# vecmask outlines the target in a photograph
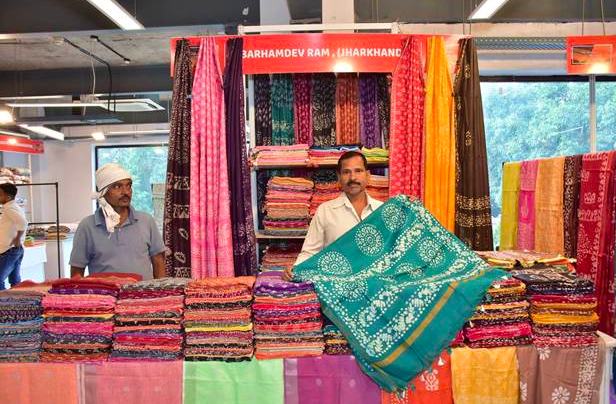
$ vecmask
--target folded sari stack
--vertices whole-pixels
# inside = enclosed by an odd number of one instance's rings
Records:
[[[186,360],[195,361],[207,361],[211,360],[233,362],[251,360],[253,353],[253,325],[251,317],[252,293],[255,277],[243,276],[232,278],[207,278],[190,282],[185,288],[186,298],[185,303],[186,307],[184,324],[186,336],[184,355]]]
[[[184,308],[184,287],[191,280],[186,278],[163,278],[138,282],[124,286],[120,291],[115,311],[115,324],[113,336],[113,347],[110,357],[113,361],[140,360],[178,360],[182,357],[183,335],[182,323]]]
[[[572,262],[572,260],[556,253],[546,253],[530,251],[504,250],[498,251],[477,251],[477,254],[483,258],[486,262],[492,266],[497,266],[511,269],[515,267],[522,267],[526,268],[535,267],[546,267],[558,265],[566,266]]]
[[[282,279],[280,272],[263,272],[257,279],[254,291],[254,300],[253,307],[255,330],[255,355],[257,359],[266,359],[311,356],[318,356],[323,353],[324,345],[322,330],[322,320],[319,301],[313,285],[307,282],[297,283],[288,282]]]
[[[41,328],[43,323],[41,302],[44,295],[42,292],[16,289],[11,289],[0,292],[0,362],[37,362],[39,358],[41,342]]]
[[[371,174],[366,188],[367,193],[373,198],[383,202],[387,201],[389,198],[389,177],[387,176],[375,175]]]
[[[366,158],[369,164],[387,164],[389,160],[389,151],[385,149],[381,148],[367,148],[365,147],[360,150]]]
[[[53,282],[49,294],[43,298],[42,305],[44,310],[43,339],[40,361],[54,362],[79,361],[95,361],[107,359],[111,348],[114,322],[115,303],[121,286],[135,282],[141,278],[137,275],[123,274],[114,274],[110,275],[95,275],[84,278],[61,279]]]
[[[313,175],[313,179],[315,186],[313,195],[311,200],[310,211],[310,215],[314,216],[318,207],[323,203],[335,199],[340,195],[341,191],[335,170],[319,170]]]
[[[309,210],[314,184],[311,180],[298,177],[278,177],[276,176],[268,181],[264,207],[266,214],[263,223],[265,234],[286,236],[305,235],[309,226],[310,218],[310,214]]]
[[[258,146],[252,149],[250,155],[250,160],[254,166],[271,166],[280,165],[291,166],[295,165],[300,166],[306,166],[309,161],[308,148],[310,147],[306,144],[295,144],[297,145],[281,146]]]
[[[323,329],[324,343],[325,344],[324,353],[328,355],[351,355],[352,353],[351,349],[346,339],[342,333],[335,325],[331,324],[326,324]]]
[[[302,245],[299,243],[289,243],[282,245],[269,245],[265,251],[260,268],[261,271],[283,271],[292,268],[301,250]]]
[[[467,345],[472,348],[483,348],[532,344],[532,332],[529,314],[529,304],[526,299],[524,283],[513,278],[494,281],[481,302],[476,311],[466,324],[464,328],[464,333]]]
[[[310,147],[309,154],[310,161],[314,164],[319,165],[337,165],[339,158],[345,153],[349,151],[360,151],[359,147],[351,145],[346,146],[314,146]]]
[[[511,271],[515,277],[523,281],[526,285],[531,305],[530,309],[533,333],[533,341],[536,346],[575,347],[593,345],[597,343],[596,333],[599,322],[599,318],[596,312],[597,306],[597,300],[594,293],[594,287],[591,281],[579,278],[569,273],[558,271],[551,268],[545,269],[528,269]]]

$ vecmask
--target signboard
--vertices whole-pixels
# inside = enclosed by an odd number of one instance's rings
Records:
[[[616,36],[577,36],[577,37],[567,37],[567,70],[569,74],[616,74]]]
[[[243,74],[294,73],[347,72],[361,72],[388,73],[395,70],[406,40],[410,35],[394,34],[331,34],[316,33],[312,34],[252,35],[243,36]],[[462,36],[444,36],[450,61],[457,59],[458,41]],[[224,44],[230,36],[217,36],[216,40],[219,46],[220,63],[224,65]],[[174,38],[171,42],[171,68],[172,74],[176,43],[180,38]],[[192,47],[199,46],[201,37],[186,38]],[[426,34],[419,37],[428,37]]]
[[[0,135],[0,151],[23,153],[32,154],[44,154],[44,145],[42,141],[35,140],[24,138],[10,136]]]

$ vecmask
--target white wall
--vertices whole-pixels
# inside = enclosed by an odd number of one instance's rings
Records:
[[[287,2],[286,0],[260,0],[260,25],[285,25],[290,23],[290,13]]]

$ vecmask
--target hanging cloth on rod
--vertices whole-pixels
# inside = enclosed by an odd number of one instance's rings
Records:
[[[226,124],[226,138],[229,184],[231,204],[230,209],[232,228],[234,270],[235,276],[247,276],[256,274],[257,270],[256,244],[252,211],[252,202],[250,178],[250,170],[247,157],[244,108],[244,86],[242,64],[243,38],[234,38],[227,41],[227,62],[224,77],[225,114]]]
[[[513,250],[517,249],[518,215],[519,196],[520,186],[520,172],[521,162],[508,162],[503,165],[502,184],[502,203],[499,250]]]
[[[456,164],[455,227],[455,233],[470,249],[485,251],[494,249],[493,241],[487,155],[482,103],[477,53],[475,40],[471,38],[465,38],[460,41],[456,75],[454,84],[455,108]]]
[[[580,198],[580,188],[582,159],[582,155],[565,157],[564,172],[564,185],[563,208],[564,244],[564,252],[566,257],[575,258],[577,255],[577,245],[578,213]]]
[[[190,172],[191,162],[190,158],[191,132],[191,105],[190,96],[192,85],[192,67],[190,51],[188,41],[182,40],[177,43],[174,68],[172,105],[168,151],[168,158],[165,191],[163,235],[165,244],[171,253],[166,256],[165,262],[166,276],[171,277],[191,277],[190,216]]]
[[[403,49],[400,59],[393,76],[392,89],[391,131],[390,152],[390,197],[399,194],[404,194],[416,198],[421,198],[421,182],[424,127],[424,99],[425,91],[421,58],[422,39],[411,37],[407,41]]]
[[[534,250],[535,236],[535,198],[536,180],[538,165],[538,160],[523,161],[520,170],[520,191],[519,196],[518,219],[517,250]]]
[[[267,146],[272,145],[272,110],[271,85],[270,76],[266,74],[253,76],[255,91],[255,126],[256,146]]]
[[[293,145],[295,136],[294,121],[293,79],[291,74],[274,74],[272,84],[272,145]]]
[[[535,250],[540,252],[563,253],[564,249],[563,197],[564,193],[564,169],[565,157],[557,157],[553,158],[540,160],[538,166],[536,183],[535,206],[536,216],[541,220],[537,220],[535,226]]]
[[[222,77],[214,38],[207,37],[202,39],[198,55],[192,94],[191,169],[190,206],[191,224],[191,270],[193,278],[200,279],[206,277],[234,277],[233,262],[233,248],[231,230],[230,206],[225,133],[225,110]]]
[[[312,74],[293,74],[294,113],[295,143],[312,145],[312,110],[311,103],[312,81]]]
[[[336,86],[336,141],[338,145],[347,144],[355,144],[359,143],[359,110],[358,106],[359,102],[359,81],[356,73],[341,73],[337,75]]]
[[[455,202],[455,170],[456,154],[452,86],[443,37],[430,37],[428,41],[426,92],[425,100],[424,193],[424,203],[427,208],[445,228],[452,232],[454,231]]]
[[[312,108],[313,146],[332,146],[336,144],[336,115],[335,111],[336,103],[336,76],[332,73],[319,73],[313,74],[311,102]]]
[[[363,146],[369,148],[382,147],[382,141],[380,127],[378,103],[378,80],[379,74],[367,73],[369,74],[359,74],[359,82],[360,104],[359,114],[360,140]]]

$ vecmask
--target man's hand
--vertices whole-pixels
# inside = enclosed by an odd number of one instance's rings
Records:
[[[21,248],[22,246],[21,237],[18,237],[14,239],[12,244],[17,248]]]

